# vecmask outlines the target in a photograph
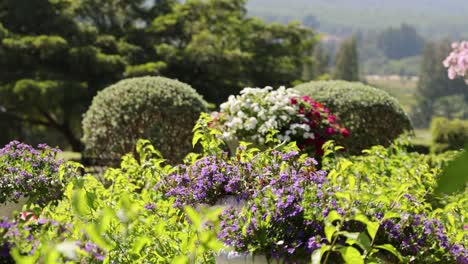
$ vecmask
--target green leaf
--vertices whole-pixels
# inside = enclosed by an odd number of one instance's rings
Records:
[[[175,257],[172,261],[171,264],[185,264],[189,263],[189,260],[187,256],[179,256]]]
[[[320,264],[323,256],[329,249],[330,251],[330,247],[329,245],[325,245],[317,249],[312,253],[311,258],[311,264]]]
[[[342,216],[336,211],[335,210],[331,211],[328,215],[327,214],[326,221],[331,224],[332,223],[338,220],[340,221],[342,220]]]
[[[443,172],[438,179],[438,185],[436,189],[436,193],[452,193],[457,191],[463,189],[468,181],[468,144],[462,154],[452,161],[445,167]]]
[[[356,248],[352,247],[343,247],[339,249],[339,250],[345,262],[345,263],[354,264],[364,264],[364,260],[360,253]]]
[[[92,241],[100,247],[109,251],[110,249],[111,251],[112,247],[100,233],[99,233],[97,225],[93,223],[89,224],[85,227],[85,229],[86,233]]]
[[[340,235],[342,235],[348,238],[347,243],[352,245],[355,244],[356,244],[366,251],[370,251],[371,249],[371,240],[370,240],[368,235],[364,232],[359,232],[361,233],[355,232],[340,232]]]
[[[184,209],[186,213],[193,225],[195,229],[197,229],[201,226],[202,220],[202,216],[191,207],[187,206],[183,208]]]
[[[75,211],[78,215],[83,216],[87,215],[90,211],[89,210],[88,200],[87,198],[86,191],[83,189],[79,189],[73,192],[73,194],[72,198],[73,198],[72,202],[72,206]]]
[[[133,244],[131,251],[131,253],[139,255],[144,246],[145,246],[150,243],[151,243],[151,239],[147,237],[143,236],[139,236]]]
[[[383,244],[385,245],[380,245],[374,246],[374,248],[383,249],[391,253],[396,256],[399,260],[401,263],[403,260],[403,259],[400,253],[393,245],[389,244]]]
[[[368,233],[372,240],[374,239],[376,235],[379,228],[379,223],[375,222],[371,222],[369,221],[366,226]]]
[[[196,147],[195,146],[198,142],[203,136],[203,134],[198,132],[198,130],[194,135],[192,139],[192,147]]]
[[[398,213],[389,211],[385,213],[383,219],[384,220],[392,218],[401,218],[401,215]]]
[[[332,242],[332,238],[334,234],[337,230],[335,226],[331,225],[326,225],[325,228],[325,234],[327,239],[330,243]]]

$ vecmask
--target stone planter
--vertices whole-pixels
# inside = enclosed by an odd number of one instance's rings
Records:
[[[269,260],[265,257],[267,256],[259,255],[255,255],[239,253],[234,251],[220,251],[219,253],[215,255],[215,258],[216,264],[273,264],[280,263],[279,261],[275,260],[267,261]]]
[[[280,260],[268,260],[266,256],[262,255],[254,255],[241,253],[233,251],[219,251],[215,256],[215,258],[216,264],[281,264],[284,262]]]
[[[28,198],[23,197],[19,198],[19,199],[17,203],[11,202],[7,202],[3,204],[0,204],[0,218],[5,217],[9,217],[7,218],[11,219],[15,218],[16,215],[14,214],[16,210],[17,213],[22,211],[22,208],[25,203],[26,205],[27,199]]]

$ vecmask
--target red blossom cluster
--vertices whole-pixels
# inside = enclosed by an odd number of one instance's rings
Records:
[[[318,155],[323,155],[322,145],[328,140],[333,139],[338,141],[342,138],[345,138],[349,136],[349,131],[337,123],[337,117],[331,114],[328,108],[326,108],[323,104],[312,99],[308,96],[302,96],[297,98],[298,97],[291,98],[291,104],[298,107],[299,116],[304,117],[300,123],[309,125],[314,134],[314,138],[293,137],[293,139],[297,142],[299,149],[308,151],[313,150]]]

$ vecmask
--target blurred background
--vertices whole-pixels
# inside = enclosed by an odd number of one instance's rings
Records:
[[[411,118],[417,137],[413,140],[419,144],[428,144],[430,140],[429,126],[433,117],[440,116],[449,119],[468,119],[468,85],[461,79],[449,80],[441,61],[450,53],[450,42],[468,39],[468,0],[398,0],[388,1],[366,0],[199,0],[186,1],[166,0],[0,0],[0,145],[16,139],[32,144],[45,142],[77,154],[83,149],[81,141],[81,120],[96,94],[104,88],[122,79],[148,75],[169,77],[188,83],[216,109],[231,94],[237,94],[243,87],[284,86],[289,87],[312,80],[340,79],[350,81],[359,81],[384,90],[396,97]]]

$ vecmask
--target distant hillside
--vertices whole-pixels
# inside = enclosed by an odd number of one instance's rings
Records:
[[[336,34],[342,34],[361,29],[365,30],[380,29],[392,26],[397,26],[404,22],[415,26],[425,36],[431,38],[451,37],[458,38],[462,35],[468,37],[468,0],[249,0],[247,6],[251,15],[259,16],[271,21],[285,22],[291,20],[301,20],[310,14],[318,20],[320,31]]]

